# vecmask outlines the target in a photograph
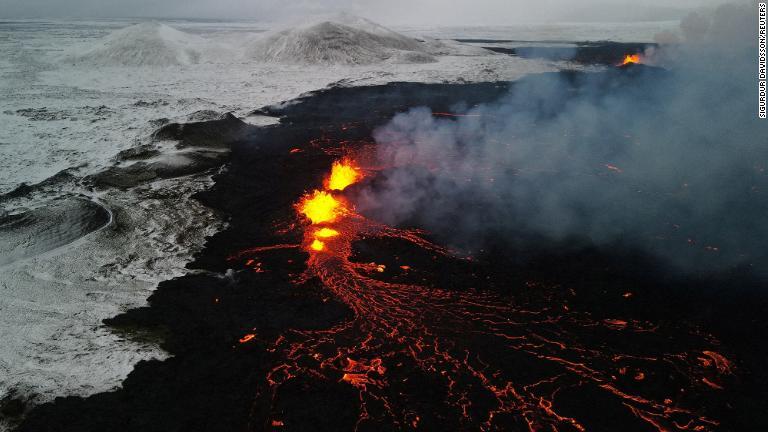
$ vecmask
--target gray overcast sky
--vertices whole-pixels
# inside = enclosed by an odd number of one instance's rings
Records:
[[[191,18],[244,18],[268,21],[288,19],[292,17],[322,13],[345,11],[387,24],[500,24],[531,21],[559,21],[571,19],[579,21],[636,20],[674,18],[681,13],[680,9],[717,4],[724,0],[677,0],[673,2],[666,0],[522,0],[0,0],[0,18],[70,17],[75,18],[102,17],[168,17]]]

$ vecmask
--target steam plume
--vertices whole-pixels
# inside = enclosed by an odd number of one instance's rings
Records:
[[[622,244],[645,251],[681,269],[717,269],[740,265],[761,266],[768,256],[763,242],[768,238],[768,177],[768,124],[757,119],[757,30],[755,9],[741,5],[725,5],[708,14],[696,14],[682,21],[680,44],[663,45],[653,53],[653,61],[669,71],[638,67],[633,70],[591,74],[552,74],[521,80],[508,95],[495,103],[464,110],[465,116],[454,119],[436,118],[428,108],[416,108],[398,116],[374,133],[381,164],[395,167],[359,195],[359,209],[389,223],[419,222],[457,246],[480,247],[485,236],[503,236],[509,241],[540,241],[603,245]]]

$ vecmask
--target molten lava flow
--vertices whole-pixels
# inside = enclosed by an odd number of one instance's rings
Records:
[[[256,335],[254,334],[248,334],[239,339],[240,344],[241,343],[246,343],[250,341],[256,337]]]
[[[342,191],[351,185],[359,181],[362,177],[360,170],[350,159],[344,159],[333,163],[330,175],[326,183],[326,189],[334,191]]]
[[[301,213],[309,219],[313,224],[317,224],[327,222],[333,222],[344,210],[342,203],[328,192],[315,190],[312,194],[305,196],[300,202],[298,207]]]
[[[642,61],[640,54],[634,54],[630,55],[626,55],[623,61],[619,66],[623,66],[631,64],[640,64]]]
[[[429,408],[407,399],[418,390],[418,383],[429,382],[444,415],[455,416],[458,430],[509,430],[510,418],[518,418],[529,431],[587,431],[590,415],[567,414],[563,397],[601,393],[626,409],[624,413],[654,431],[707,431],[715,429],[719,422],[686,407],[685,392],[659,395],[640,386],[661,384],[671,376],[676,386],[721,388],[733,365],[716,351],[675,350],[670,352],[656,346],[658,324],[614,318],[598,319],[588,313],[537,305],[531,309],[494,294],[468,289],[462,291],[424,285],[387,282],[379,279],[386,271],[384,264],[352,262],[353,242],[363,239],[391,239],[411,243],[439,260],[456,261],[449,251],[424,239],[422,231],[396,229],[365,218],[331,191],[345,188],[359,180],[361,171],[350,159],[334,164],[324,189],[305,196],[295,208],[312,223],[305,227],[302,245],[309,254],[306,271],[296,282],[319,280],[327,290],[352,311],[353,318],[325,330],[292,331],[278,337],[267,350],[278,358],[266,378],[274,405],[283,384],[300,376],[351,385],[359,394],[358,427],[369,420],[374,426],[391,425],[393,430],[425,425],[436,416]],[[290,422],[290,414],[276,407],[270,418]],[[519,365],[535,365],[536,372],[516,374]],[[643,343],[606,343],[606,339],[614,341],[635,340]],[[291,244],[254,249],[262,252]],[[568,291],[558,286],[550,288],[556,292]],[[403,264],[402,270],[419,271]],[[240,342],[251,340],[247,334]]]

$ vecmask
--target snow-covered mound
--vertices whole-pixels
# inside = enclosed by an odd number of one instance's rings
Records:
[[[370,64],[391,60],[397,62],[415,62],[420,63],[436,61],[430,54],[428,46],[421,41],[398,33],[365,19],[345,14],[341,14],[329,18],[318,20],[294,27],[270,32],[261,35],[251,42],[245,54],[251,58],[271,62],[321,64]]]
[[[66,61],[103,66],[166,66],[194,64],[200,62],[203,47],[207,46],[207,41],[200,37],[179,31],[169,26],[156,22],[146,22],[127,27],[116,31],[94,44],[76,50],[65,57]]]

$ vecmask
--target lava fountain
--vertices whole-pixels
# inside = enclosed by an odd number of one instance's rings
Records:
[[[336,161],[332,165],[331,173],[325,184],[327,190],[342,191],[351,185],[361,180],[363,176],[359,168],[354,162],[347,158],[340,161]]]
[[[301,213],[314,224],[318,224],[335,221],[345,210],[343,203],[333,196],[330,192],[315,190],[313,193],[305,196],[298,205]]]

